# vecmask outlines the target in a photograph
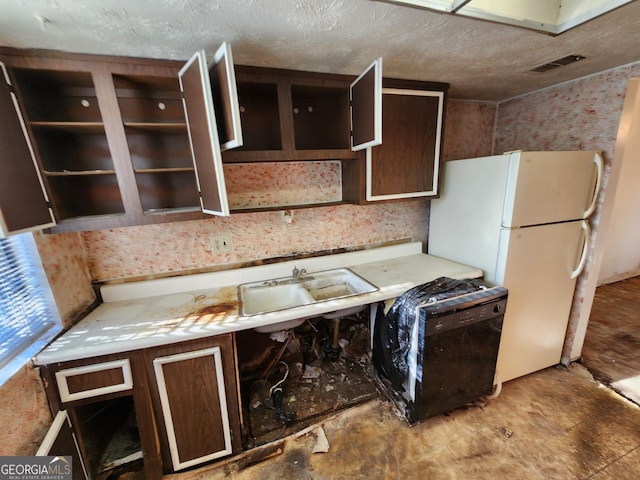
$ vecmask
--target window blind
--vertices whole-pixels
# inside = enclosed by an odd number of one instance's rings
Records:
[[[2,384],[53,338],[62,328],[60,317],[31,232],[5,238],[0,238],[0,384]]]

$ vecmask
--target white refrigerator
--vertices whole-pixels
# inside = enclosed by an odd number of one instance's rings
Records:
[[[602,158],[598,152],[587,151],[537,152],[518,151],[495,156],[451,161],[444,163],[441,198],[432,200],[430,212],[428,253],[482,269],[487,281],[507,287],[509,293],[498,355],[496,374],[504,382],[560,363],[577,278],[586,263],[590,232],[587,219],[594,210],[602,176]]]

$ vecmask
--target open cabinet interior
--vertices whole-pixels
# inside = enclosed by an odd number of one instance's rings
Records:
[[[186,209],[197,210],[199,206],[195,172],[190,147],[186,121],[177,77],[159,77],[128,75],[114,75],[114,81],[139,195],[143,210],[147,214],[176,209]]]
[[[38,70],[15,68],[13,72],[19,94],[25,113],[25,122],[32,133],[36,155],[40,160],[42,172],[50,194],[56,218],[62,220],[88,216],[124,214],[124,207],[106,134],[91,72],[74,72],[55,70]]]
[[[142,470],[142,453],[139,433],[132,396],[124,396],[118,398],[90,403],[73,408],[73,417],[77,435],[81,440],[84,451],[83,456],[89,477],[94,479],[105,480],[111,477],[114,472]]]
[[[293,110],[293,119],[295,135],[295,148],[299,150],[344,149],[349,149],[349,105],[348,90],[344,88],[338,88],[297,85],[291,85],[291,91]]]
[[[363,311],[341,318],[336,331],[334,320],[320,317],[309,319],[296,328],[278,332],[259,332],[252,330],[238,332],[236,336],[243,411],[246,433],[245,448],[251,448],[280,438],[298,431],[336,412],[376,397],[378,392],[371,376],[371,357],[369,325],[369,310],[367,306]]]

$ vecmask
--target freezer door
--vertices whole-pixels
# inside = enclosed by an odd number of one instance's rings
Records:
[[[562,351],[575,288],[576,279],[571,276],[579,263],[585,238],[582,220],[510,230],[505,228],[501,233],[497,273],[495,282],[506,287],[509,293],[497,364],[497,371],[502,381],[507,381],[559,363]]]
[[[586,218],[596,196],[596,187],[599,183],[601,168],[601,160],[598,152],[590,151],[560,151],[558,152],[515,152],[510,154],[509,170],[502,225],[508,228],[542,224]]]

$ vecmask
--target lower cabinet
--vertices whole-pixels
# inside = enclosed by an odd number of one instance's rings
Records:
[[[163,475],[217,459],[240,451],[242,447],[235,341],[233,333],[118,354],[41,366],[41,373],[53,415],[66,410],[83,460],[90,478],[121,464],[137,461],[144,464],[145,479],[160,479]],[[60,450],[57,455],[73,455]]]
[[[156,348],[146,352],[150,390],[154,411],[161,433],[161,448],[165,467],[171,464],[171,470],[176,471],[229,455],[241,449],[240,422],[233,339],[232,335],[222,335],[199,341]]]

